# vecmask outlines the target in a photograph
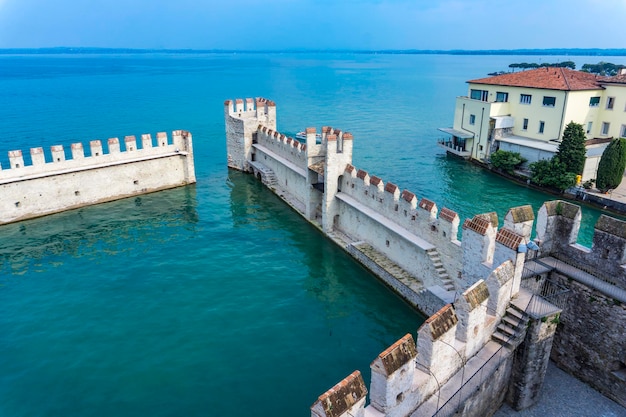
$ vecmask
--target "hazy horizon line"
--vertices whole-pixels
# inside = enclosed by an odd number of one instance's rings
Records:
[[[421,54],[476,55],[562,55],[585,56],[626,56],[626,48],[527,48],[505,49],[452,49],[448,50],[440,49],[355,49],[349,48],[327,49],[294,48],[280,49],[261,49],[257,50],[243,49],[221,49],[169,48],[129,48],[107,47],[75,47],[59,46],[57,47],[8,48],[0,48],[0,54],[59,54],[102,53],[247,53],[251,54],[260,53],[346,53],[369,54]]]

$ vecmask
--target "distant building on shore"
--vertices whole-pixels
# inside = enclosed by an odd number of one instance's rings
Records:
[[[439,145],[449,153],[468,159],[473,159],[484,162],[488,161],[490,154],[499,149],[518,152],[530,162],[551,158],[556,152],[566,126],[572,121],[583,125],[587,136],[587,162],[582,180],[594,178],[601,153],[613,137],[626,137],[626,72],[610,78],[564,68],[547,67],[532,70],[500,75],[468,81],[468,95],[457,97],[453,127],[438,129],[446,134],[445,138],[439,140]]]

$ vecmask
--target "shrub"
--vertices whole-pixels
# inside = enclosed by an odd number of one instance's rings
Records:
[[[541,160],[530,164],[531,176],[531,180],[539,186],[555,188],[562,191],[575,185],[576,183],[576,174],[572,172],[568,172],[564,163],[560,161],[558,157],[554,157],[549,160]]]
[[[599,162],[596,181],[596,186],[600,191],[605,192],[610,189],[614,189],[621,183],[626,165],[626,139],[622,138],[615,138],[611,142],[604,151]]]
[[[526,159],[522,157],[520,153],[500,150],[499,150],[490,155],[491,164],[496,168],[500,169],[508,173],[513,173],[513,170],[521,165],[527,161]]]

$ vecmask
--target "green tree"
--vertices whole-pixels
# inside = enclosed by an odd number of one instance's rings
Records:
[[[520,153],[501,150],[499,150],[490,155],[490,159],[491,163],[495,168],[500,169],[508,173],[513,173],[514,169],[518,167],[528,160],[522,157]]]
[[[622,138],[617,138],[612,140],[603,153],[599,162],[596,181],[596,186],[600,191],[605,192],[610,189],[614,189],[621,183],[626,167],[626,139]]]
[[[566,171],[576,174],[582,174],[586,160],[585,133],[582,125],[572,121],[566,126],[561,143],[560,142],[556,156],[559,160],[559,161],[565,164]]]
[[[560,161],[558,157],[554,157],[549,160],[540,160],[530,164],[531,176],[531,180],[540,186],[554,188],[562,191],[575,185],[576,181],[576,173],[568,172],[564,163]]]
[[[597,64],[585,64],[581,67],[581,71],[600,75],[605,76],[614,76],[618,74],[619,70],[626,67],[626,66],[619,64],[615,64],[607,62],[602,61]]]

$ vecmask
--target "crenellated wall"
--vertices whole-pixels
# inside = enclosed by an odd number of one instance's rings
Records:
[[[252,173],[306,218],[326,233],[342,241],[342,245],[371,271],[398,270],[395,274],[377,273],[379,277],[409,302],[428,314],[438,310],[442,305],[455,299],[457,293],[488,277],[492,269],[509,259],[513,262],[515,278],[519,281],[524,254],[518,252],[519,245],[528,240],[526,219],[516,211],[509,216],[507,227],[499,231],[496,213],[478,216],[463,225],[463,244],[459,235],[460,218],[454,211],[444,207],[440,211],[435,202],[424,197],[420,199],[414,194],[352,165],[353,135],[326,125],[319,131],[310,127],[306,129],[304,142],[297,141],[276,130],[276,107],[271,100],[257,98],[233,101],[228,99],[224,105],[229,167]],[[518,283],[512,286],[513,292],[519,287]],[[482,230],[479,224],[490,225]]]
[[[558,200],[544,203],[539,211],[537,221],[537,242],[541,247],[540,255],[545,256],[549,255],[570,263],[622,289],[626,289],[626,222],[602,214],[594,227],[593,243],[590,249],[576,243],[582,215],[580,207],[566,201]]]
[[[252,150],[253,134],[257,131],[259,124],[275,130],[276,128],[276,108],[275,103],[269,100],[261,98],[254,99],[247,98],[244,106],[244,100],[240,99],[234,100],[226,100],[224,103],[224,111],[226,123],[227,149],[228,166],[232,168],[244,171],[249,171],[248,161],[251,159]]]
[[[25,165],[22,150],[9,151],[10,169],[0,169],[0,186],[3,196],[0,206],[0,224],[36,217],[78,207],[179,186],[195,182],[192,140],[190,132],[180,130],[174,131],[170,141],[165,133],[158,133],[155,146],[150,135],[143,135],[140,147],[135,136],[125,136],[123,152],[118,138],[108,139],[106,150],[99,139],[89,142],[89,156],[81,143],[71,144],[69,156],[62,145],[52,146],[47,157],[43,148],[34,148],[30,150],[32,165]]]
[[[425,287],[441,284],[438,273],[427,252],[434,250],[439,252],[445,268],[451,278],[458,278],[461,268],[461,245],[457,239],[459,219],[457,214],[445,208],[444,215],[437,217],[438,210],[435,203],[425,198],[418,202],[417,197],[407,189],[401,193],[396,185],[357,169],[351,165],[347,165],[340,181],[341,192],[336,196],[340,202],[335,227],[355,240],[367,242],[407,271],[419,271],[419,278]]]
[[[564,300],[552,351],[551,358],[558,366],[589,384],[626,408],[626,337],[624,331],[626,320],[626,261],[625,257],[626,243],[626,222],[602,214],[595,225],[592,248],[588,248],[576,243],[581,218],[580,207],[565,201],[544,202],[537,217],[537,241],[541,258],[550,260],[549,265],[555,268],[549,275],[550,280],[568,290],[568,296]]]
[[[490,340],[493,318],[486,311],[489,295],[485,281],[481,280],[461,294],[454,307],[449,303],[425,321],[417,332],[417,341],[408,333],[380,354],[371,364],[370,405],[365,407],[364,401],[359,408],[352,408],[351,415],[399,417],[414,415],[433,415],[440,410],[446,415],[450,415],[458,408],[468,403],[473,406],[459,415],[468,416],[488,415],[498,408],[508,389],[513,360],[511,348],[499,345]],[[353,388],[354,392],[341,392],[348,398],[360,398],[364,391],[360,384],[343,384],[344,389]],[[335,387],[319,398],[326,398],[333,395],[338,391]],[[311,416],[325,416],[316,411],[317,402],[311,409]]]
[[[603,355],[591,339],[583,335],[586,324],[562,328],[555,334],[561,308],[544,298],[555,294],[534,293],[524,283],[539,276],[541,287],[547,285],[557,272],[583,286],[613,298],[613,304],[602,312],[611,318],[602,322],[610,329],[611,357],[587,361],[605,372],[596,379],[613,384],[608,394],[620,401],[626,373],[623,332],[623,306],[626,301],[626,223],[603,215],[597,222],[592,249],[576,244],[580,221],[580,208],[564,201],[546,202],[536,217],[536,240],[530,241],[535,215],[530,205],[509,209],[500,228],[497,213],[480,214],[463,221],[459,237],[460,217],[450,208],[439,209],[435,203],[352,165],[353,135],[331,127],[307,128],[303,144],[276,131],[275,103],[265,99],[226,101],[225,113],[229,167],[252,173],[312,223],[349,252],[410,304],[431,316],[418,331],[417,342],[408,334],[382,353],[371,364],[370,406],[365,407],[366,388],[358,370],[322,396],[311,408],[312,416],[389,416],[432,415],[441,409],[442,415],[481,416],[494,413],[507,395],[514,408],[522,409],[538,401],[553,337],[557,346],[576,345],[577,352],[597,358]],[[591,305],[577,302],[577,308],[593,312]],[[594,329],[594,337],[601,337],[602,329]],[[596,371],[581,372],[586,379]]]

